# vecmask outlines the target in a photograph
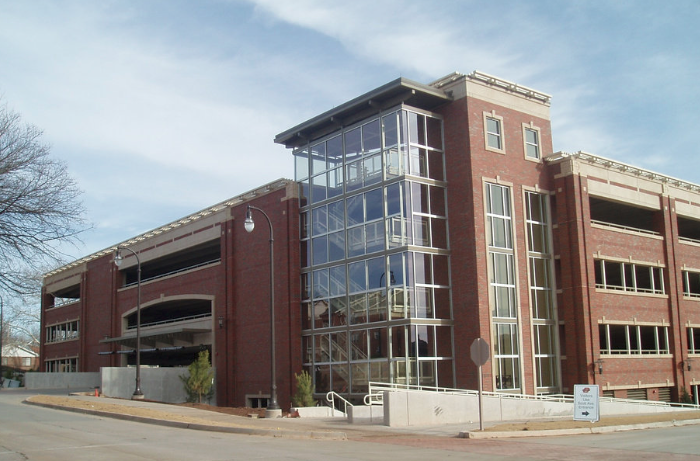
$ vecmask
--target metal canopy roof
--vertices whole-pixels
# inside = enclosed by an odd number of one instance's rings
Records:
[[[443,91],[430,86],[402,78],[399,78],[307,121],[275,136],[275,143],[283,144],[288,148],[298,147],[328,134],[342,127],[347,126],[381,111],[403,103],[426,110],[430,110],[450,100],[449,96]]]

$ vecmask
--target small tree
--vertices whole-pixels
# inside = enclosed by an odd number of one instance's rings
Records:
[[[292,404],[296,407],[306,407],[315,405],[315,401],[313,398],[313,394],[315,390],[312,381],[312,376],[305,370],[300,374],[295,374],[296,382],[296,392],[292,399]]]
[[[188,402],[195,402],[202,403],[202,396],[209,395],[212,391],[212,382],[214,374],[209,362],[209,354],[208,350],[199,352],[198,359],[188,366],[189,376],[182,375],[180,378],[184,384],[185,390],[188,396]]]
[[[690,395],[685,387],[682,387],[681,390],[680,403],[687,404],[692,404],[693,402],[692,396]]]

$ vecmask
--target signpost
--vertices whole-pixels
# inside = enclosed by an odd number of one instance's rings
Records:
[[[470,348],[471,356],[472,361],[478,366],[478,389],[479,411],[480,430],[484,431],[483,422],[482,378],[482,366],[490,359],[489,344],[482,338],[475,339]]]
[[[588,421],[595,422],[599,421],[599,385],[590,385],[574,385],[574,420],[579,421]]]

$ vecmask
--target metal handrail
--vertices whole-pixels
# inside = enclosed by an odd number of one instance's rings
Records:
[[[334,391],[329,391],[326,395],[326,400],[331,408],[336,409],[335,402],[335,398],[337,397],[343,406],[343,410],[342,411],[345,416],[347,416],[347,409],[349,405],[352,408],[353,404]]]

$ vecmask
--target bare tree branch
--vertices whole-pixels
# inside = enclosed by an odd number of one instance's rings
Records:
[[[62,263],[60,245],[67,243],[77,243],[79,234],[88,228],[83,217],[84,209],[79,199],[81,192],[74,181],[68,174],[65,164],[49,157],[50,148],[41,142],[42,131],[32,125],[24,124],[18,114],[8,110],[6,104],[0,104],[0,293],[20,295],[31,293],[36,286],[25,274]]]

